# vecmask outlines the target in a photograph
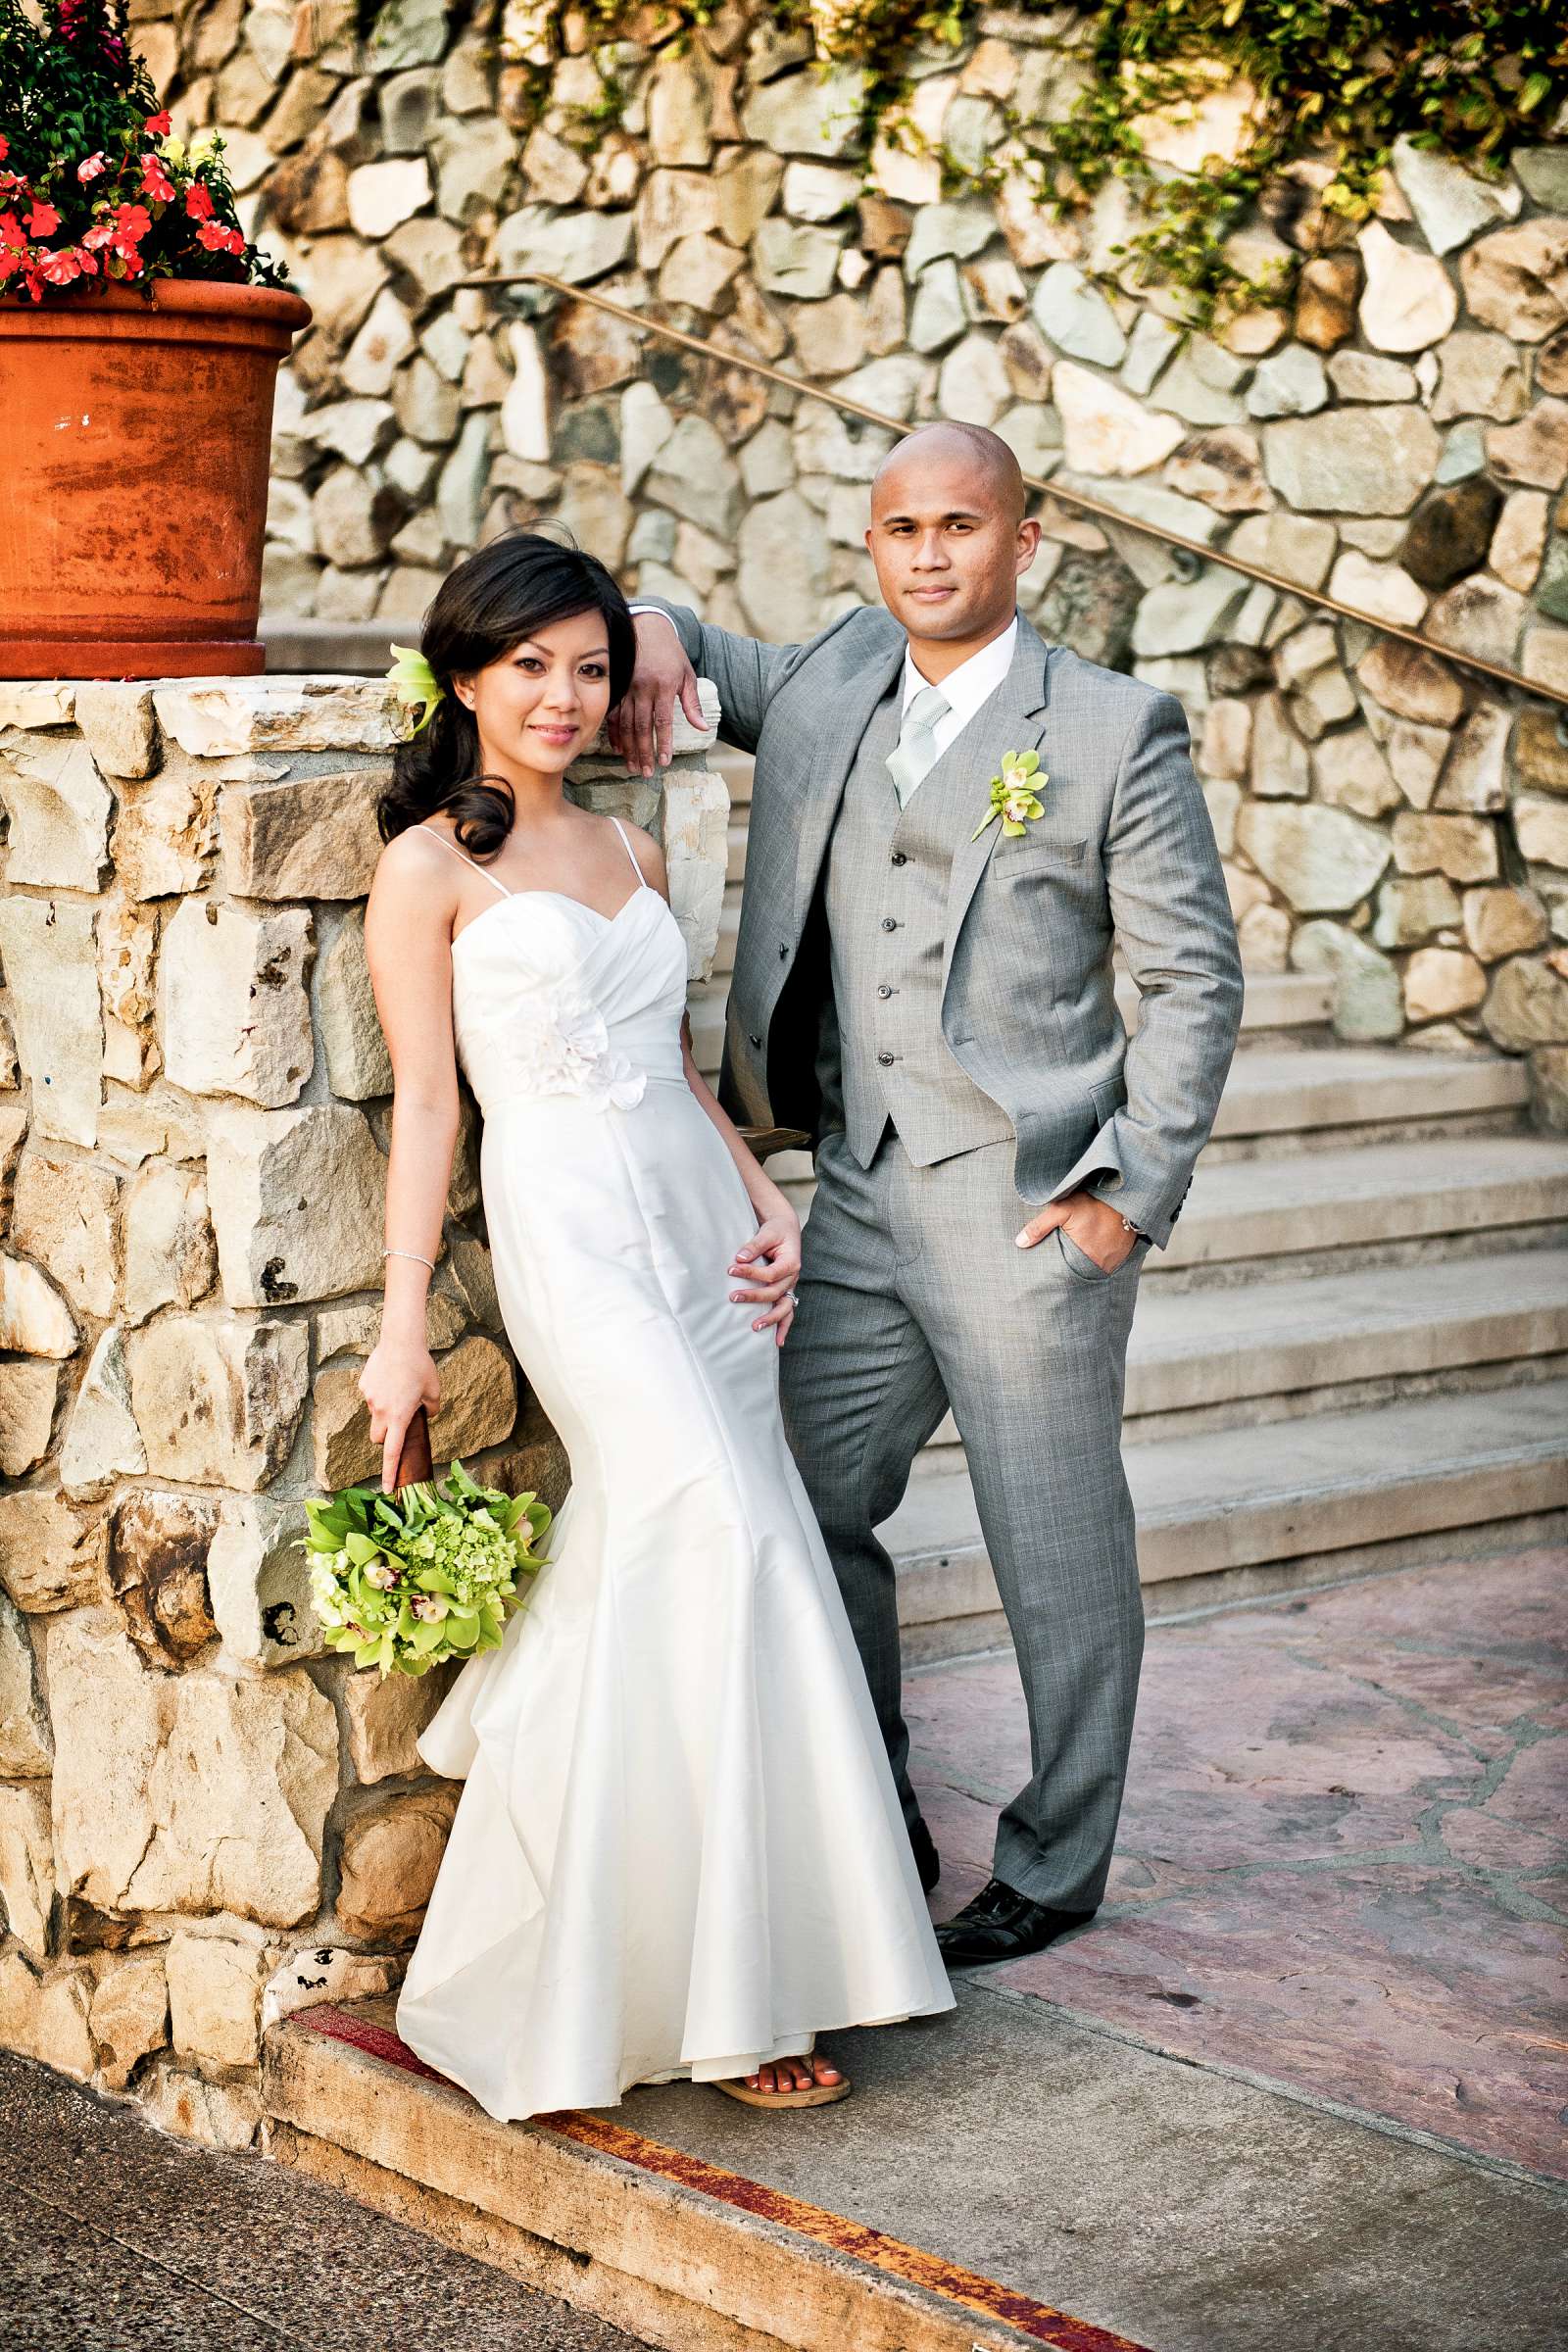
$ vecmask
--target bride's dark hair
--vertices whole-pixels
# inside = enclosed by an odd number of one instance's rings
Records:
[[[518,643],[557,622],[595,611],[605,621],[609,643],[610,702],[612,710],[629,687],[636,659],[634,629],[623,594],[608,568],[590,554],[539,534],[513,530],[459,563],[440,586],[423,623],[419,646],[444,691],[427,725],[394,750],[392,779],[377,803],[377,822],[383,842],[440,809],[452,816],[457,840],[468,854],[484,858],[499,850],[511,830],[514,809],[506,780],[483,773],[477,723],[456,695],[452,681],[505,658]]]

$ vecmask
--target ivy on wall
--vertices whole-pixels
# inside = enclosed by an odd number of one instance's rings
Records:
[[[1329,243],[1371,211],[1396,139],[1440,147],[1481,173],[1497,167],[1514,143],[1545,141],[1568,98],[1568,12],[1537,0],[1114,0],[1077,6],[1014,0],[1008,14],[1039,19],[1033,42],[1059,55],[1058,109],[998,108],[1000,134],[982,161],[941,154],[949,191],[984,190],[1020,175],[1039,203],[1061,215],[1087,206],[1115,178],[1128,195],[1126,233],[1101,257],[1102,271],[1128,287],[1164,288],[1174,309],[1200,324],[1250,303],[1288,296],[1301,249]],[[785,0],[765,11],[778,34],[808,34],[821,64],[862,68],[864,133],[917,151],[926,145],[908,115],[914,77],[968,44],[983,14],[982,0]],[[575,12],[601,64],[606,97],[576,128],[585,144],[616,118],[628,41],[644,52],[677,46],[716,13],[717,0],[579,0]],[[1257,243],[1236,234],[1270,214],[1296,220],[1310,206],[1316,225],[1259,263]],[[514,0],[507,18],[534,30],[534,64],[555,41],[560,5]],[[1211,121],[1218,129],[1212,153],[1201,142]],[[542,105],[549,74],[536,75]]]
[[[1065,121],[1050,130],[1051,195],[1058,208],[1092,195],[1114,173],[1129,182],[1144,222],[1127,241],[1134,278],[1179,288],[1202,320],[1267,290],[1227,248],[1227,239],[1252,216],[1269,183],[1293,166],[1326,220],[1357,221],[1370,214],[1396,139],[1439,148],[1482,173],[1499,168],[1512,144],[1544,140],[1568,95],[1568,16],[1536,0],[1480,6],[1469,0],[1123,0],[1083,14],[1093,21],[1081,50],[1093,76]],[[1209,156],[1188,171],[1163,168],[1149,153],[1150,124],[1171,125],[1239,90],[1250,98],[1243,132],[1230,156]]]

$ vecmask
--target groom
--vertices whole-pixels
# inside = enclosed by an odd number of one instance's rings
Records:
[[[619,744],[634,765],[651,766],[679,693],[697,717],[693,668],[717,682],[725,739],[757,755],[746,880],[719,1093],[737,1122],[801,1126],[815,1137],[817,1186],[780,1383],[790,1442],[832,1555],[927,1886],[940,1866],[908,1780],[894,1566],[874,1531],[902,1501],[913,1459],[952,1403],[1027,1695],[1032,1772],[998,1823],[992,1882],[938,1936],[952,1966],[1017,1958],[1094,1916],[1106,1882],[1126,1768],[1144,1636],[1133,1515],[1119,1451],[1125,1353],[1143,1257],[1168,1237],[1214,1116],[1239,1026],[1243,980],[1220,862],[1175,699],[1045,642],[1015,609],[1015,586],[1040,542],[1013,453],[983,428],[943,422],[901,439],[875,476],[867,540],[886,609],[849,612],[805,645],[767,646],[707,625],[683,607],[639,605],[637,679],[620,714]],[[1011,755],[1039,757],[1012,833],[992,812],[991,784]],[[1127,1041],[1113,1000],[1112,948],[1119,948],[1143,1000],[1136,1037]]]

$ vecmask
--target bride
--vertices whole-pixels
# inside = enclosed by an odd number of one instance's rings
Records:
[[[953,2007],[866,1685],[825,1548],[783,1436],[777,1383],[801,1257],[798,1221],[695,1069],[685,1018],[686,956],[658,845],[644,832],[575,807],[563,782],[631,680],[634,631],[620,591],[597,560],[545,538],[514,532],[465,561],[442,585],[423,627],[426,708],[380,806],[382,851],[366,918],[370,973],[395,1073],[381,1334],[360,1379],[390,1486],[410,1419],[440,1396],[424,1320],[458,1128],[460,1063],[482,1108],[481,1186],[501,1310],[515,1355],[567,1450],[573,1480],[544,1568],[498,1648],[466,1663],[416,1744],[431,1771],[465,1782],[452,1832],[396,2008],[401,2037],[498,2119],[617,2103],[629,2085],[689,2076],[762,2106],[823,2105],[851,2087],[814,2041],[816,2033]]]

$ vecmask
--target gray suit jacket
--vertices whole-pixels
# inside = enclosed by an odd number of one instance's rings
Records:
[[[1235,929],[1207,808],[1191,763],[1185,714],[1174,697],[1048,645],[1022,617],[1009,675],[970,723],[974,810],[953,852],[941,1018],[945,1042],[970,1079],[1004,1108],[1016,1133],[1015,1187],[1038,1203],[1090,1184],[1160,1246],[1166,1242],[1212,1123],[1239,1029],[1243,985]],[[821,1107],[813,1069],[829,976],[820,885],[825,854],[849,769],[871,713],[897,677],[907,640],[884,609],[849,612],[805,645],[768,646],[703,623],[691,611],[646,597],[671,617],[695,669],[717,683],[723,739],[757,755],[745,889],[728,1016],[720,1100],[738,1121],[817,1129]],[[1008,840],[995,823],[971,843],[1004,752],[1039,752],[1045,815]],[[1114,1003],[1111,947],[1119,947],[1143,1000],[1137,1033],[1129,1042]]]

